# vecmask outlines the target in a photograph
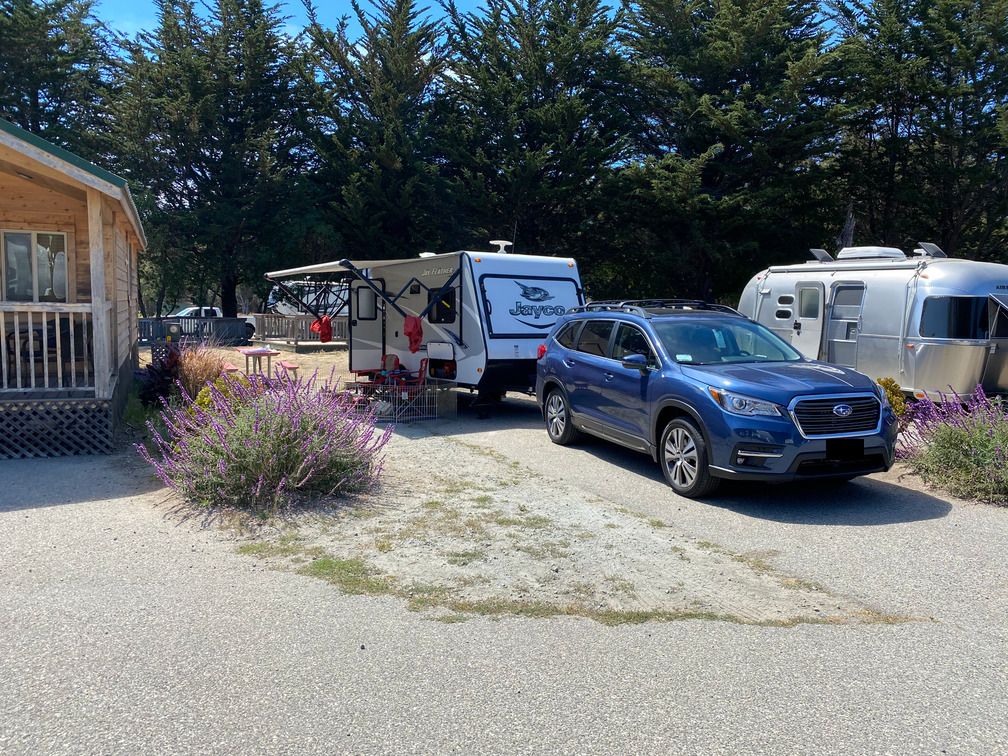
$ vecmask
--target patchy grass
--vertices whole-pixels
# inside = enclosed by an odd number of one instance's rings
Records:
[[[576,600],[568,603],[498,599],[464,599],[447,586],[414,583],[405,586],[382,574],[362,558],[338,558],[317,547],[307,547],[297,534],[286,534],[275,541],[249,542],[238,547],[239,553],[261,559],[287,558],[299,574],[326,581],[349,595],[393,596],[404,600],[412,611],[435,613],[429,619],[450,624],[463,622],[477,616],[494,618],[519,617],[544,619],[563,616],[588,619],[606,625],[637,624],[654,621],[709,620],[774,627],[792,627],[802,624],[823,624],[838,625],[858,622],[874,624],[900,624],[920,619],[885,614],[874,610],[863,610],[849,616],[793,617],[767,621],[756,621],[746,618],[691,608],[678,611],[652,610],[620,610],[600,608],[586,603],[594,598],[598,587],[586,582],[574,584],[571,595]],[[604,584],[610,591],[634,595],[635,587],[631,582],[617,576],[607,576]],[[484,552],[474,550],[449,554],[449,560],[456,559],[461,563],[484,557]],[[297,567],[298,561],[311,560]]]
[[[448,552],[447,557],[447,562],[452,565],[459,566],[465,566],[474,562],[486,559],[487,553],[482,550],[471,550],[469,551]]]
[[[502,512],[498,512],[489,521],[493,523],[505,527],[514,527],[538,529],[549,527],[552,523],[551,519],[542,515],[522,515],[515,517]]]
[[[341,559],[330,556],[324,556],[315,559],[299,569],[299,574],[321,579],[333,584],[340,588],[344,593],[356,595],[382,595],[392,593],[392,588],[388,580],[380,576],[362,559]]]

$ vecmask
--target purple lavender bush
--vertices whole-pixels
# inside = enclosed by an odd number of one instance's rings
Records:
[[[1001,400],[988,398],[979,385],[974,392],[965,398],[956,394],[942,395],[937,403],[929,399],[921,399],[909,408],[905,426],[900,437],[899,456],[928,483],[959,497],[994,503],[1008,502],[1008,418]]]
[[[276,379],[265,381],[230,380],[225,388],[211,384],[209,405],[194,402],[183,392],[183,401],[177,406],[164,402],[161,417],[163,431],[150,422],[151,446],[137,445],[137,450],[167,486],[199,506],[231,506],[268,513],[302,500],[320,496],[335,496],[366,488],[377,480],[382,466],[382,451],[392,431],[376,429],[374,415],[357,407],[350,396],[312,377],[306,380]]]

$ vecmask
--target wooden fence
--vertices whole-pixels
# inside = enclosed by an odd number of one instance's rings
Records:
[[[213,317],[207,318],[189,317],[179,318],[139,318],[138,343],[142,345],[149,345],[166,341],[170,325],[176,325],[182,337],[192,340],[205,340],[220,344],[231,345],[246,343],[251,335],[251,324],[244,318],[235,318]]]
[[[296,346],[300,342],[319,342],[319,335],[310,330],[310,326],[315,320],[314,316],[308,314],[290,315],[283,315],[271,313],[255,314],[255,336],[256,340],[275,341],[282,341]],[[346,341],[348,337],[347,317],[336,317],[331,320],[333,331],[333,341]]]

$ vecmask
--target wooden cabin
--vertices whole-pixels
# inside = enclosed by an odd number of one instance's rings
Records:
[[[147,244],[140,220],[125,180],[0,118],[0,404],[0,458],[111,452],[112,434],[130,385],[137,358],[137,257]]]

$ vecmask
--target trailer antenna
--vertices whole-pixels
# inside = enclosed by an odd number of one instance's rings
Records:
[[[513,242],[505,240],[491,240],[490,244],[498,247],[495,253],[502,254],[508,254],[507,247],[509,246],[513,246]]]

